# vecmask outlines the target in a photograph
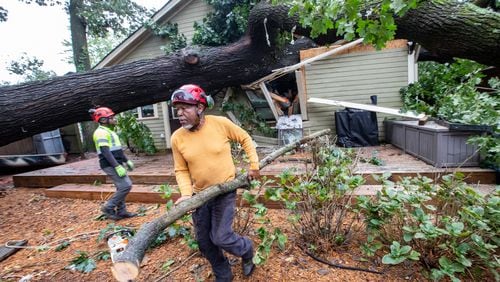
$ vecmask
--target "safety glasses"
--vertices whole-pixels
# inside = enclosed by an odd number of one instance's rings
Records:
[[[195,105],[200,102],[199,100],[195,98],[192,94],[184,90],[180,89],[177,90],[173,92],[171,99],[171,103],[182,103],[193,104]]]

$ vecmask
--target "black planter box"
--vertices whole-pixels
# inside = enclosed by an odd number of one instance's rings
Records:
[[[451,130],[446,127],[433,122],[428,122],[424,125],[418,125],[418,121],[396,121],[386,120],[384,123],[386,131],[386,141],[401,149],[406,153],[410,154],[436,167],[462,167],[479,166],[480,158],[477,147],[466,143],[467,139],[471,136],[481,134],[476,131],[467,131]]]

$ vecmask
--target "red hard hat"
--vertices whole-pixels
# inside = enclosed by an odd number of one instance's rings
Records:
[[[108,118],[115,115],[115,114],[110,108],[104,107],[100,107],[91,112],[92,114],[92,119],[96,122],[100,122],[98,121],[102,118]]]
[[[214,103],[213,99],[209,96],[206,95],[204,90],[200,86],[193,84],[186,84],[175,90],[172,96],[171,101],[174,106],[177,103],[183,103],[195,105],[199,103],[203,104],[210,109]]]

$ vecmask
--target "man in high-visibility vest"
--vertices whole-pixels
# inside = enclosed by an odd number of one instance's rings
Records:
[[[99,108],[89,110],[93,120],[100,124],[93,134],[93,138],[99,158],[99,163],[101,168],[107,175],[111,177],[116,188],[116,192],[112,196],[101,208],[101,210],[107,218],[114,220],[133,217],[138,214],[126,211],[125,199],[132,187],[132,183],[127,174],[127,171],[123,165],[127,166],[128,170],[133,170],[134,166],[133,162],[127,158],[122,149],[121,143],[118,136],[113,130],[116,123],[114,117],[114,113],[110,108],[104,107],[97,107]]]

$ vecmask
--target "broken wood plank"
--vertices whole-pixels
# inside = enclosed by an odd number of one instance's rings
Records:
[[[278,121],[279,116],[278,113],[278,112],[273,102],[272,96],[271,95],[264,82],[261,82],[259,85],[271,109],[276,121]]]
[[[306,82],[305,77],[304,70],[302,67],[300,70],[296,70],[295,73],[297,88],[297,95],[299,99],[300,110],[302,119],[304,121],[308,120],[307,107],[307,99]]]
[[[372,105],[349,102],[333,100],[320,98],[308,98],[308,102],[324,104],[340,107],[352,108],[382,113],[394,115],[418,120],[423,121],[427,120],[427,116],[424,114],[417,114],[410,112],[403,113],[398,109],[383,107]]]

